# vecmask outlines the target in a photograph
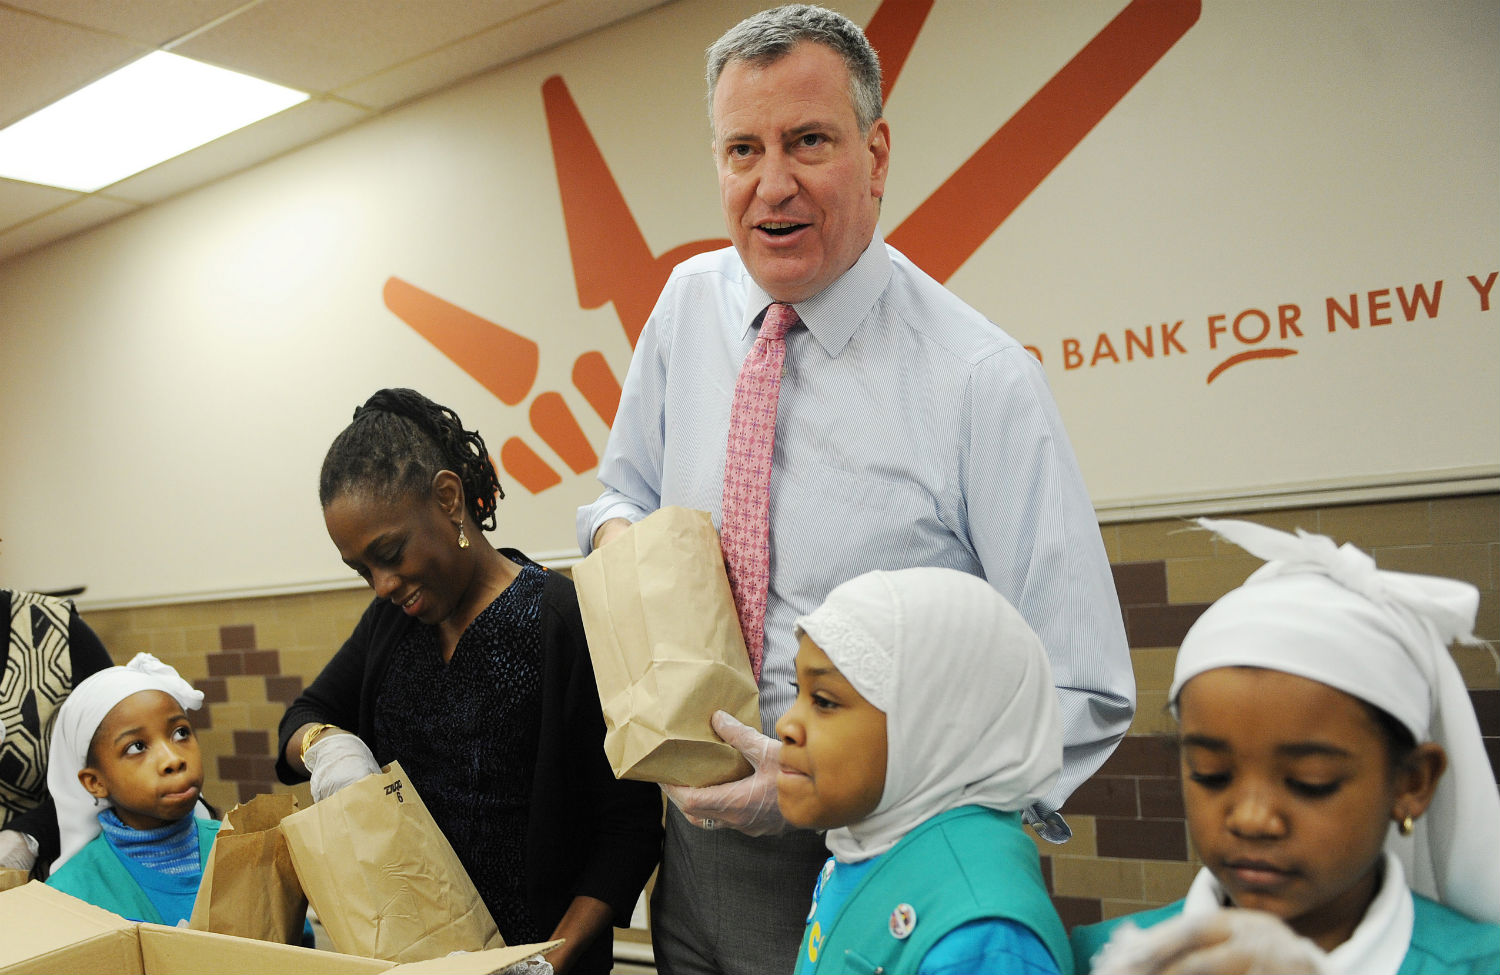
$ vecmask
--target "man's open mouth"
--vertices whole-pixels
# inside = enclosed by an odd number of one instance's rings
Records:
[[[783,222],[767,222],[758,225],[758,229],[774,236],[784,236],[806,225],[801,223]]]

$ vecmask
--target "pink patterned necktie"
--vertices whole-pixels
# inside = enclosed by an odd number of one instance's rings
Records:
[[[769,568],[769,488],[779,387],[785,355],[785,333],[801,321],[790,304],[772,303],[765,312],[758,336],[742,365],[736,385],[729,422],[722,509],[721,543],[753,672],[759,681],[762,665]]]

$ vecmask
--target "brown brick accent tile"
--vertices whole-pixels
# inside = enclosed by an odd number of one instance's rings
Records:
[[[1144,894],[1143,862],[1139,860],[1095,857],[1055,857],[1053,864],[1054,887],[1062,896],[1093,898],[1092,897],[1140,900]]]
[[[245,652],[243,656],[244,664],[244,673],[248,675],[260,675],[275,676],[281,673],[279,654],[277,650],[259,650]]]
[[[1173,648],[1139,648],[1130,651],[1131,665],[1136,679],[1138,692],[1144,690],[1160,691],[1164,694],[1169,690],[1173,680],[1177,649]]]
[[[1213,556],[1215,552],[1213,537],[1209,532],[1198,530],[1188,521],[1181,519],[1168,519],[1157,521],[1123,523],[1118,526],[1121,561],[1126,562],[1168,558]]]
[[[1470,690],[1470,695],[1478,720],[1481,734],[1487,737],[1500,736],[1500,690]]]
[[[1180,899],[1185,895],[1201,865],[1194,860],[1176,862],[1156,861],[1143,864],[1144,894],[1147,901],[1157,906]]]
[[[1500,674],[1496,673],[1495,661],[1489,648],[1474,646],[1455,645],[1449,649],[1467,687],[1471,689],[1500,689]],[[1500,620],[1497,620],[1496,628],[1493,632],[1500,637]],[[1476,634],[1482,638],[1487,637],[1476,629]],[[1500,600],[1497,600],[1497,609],[1500,609]]]
[[[1078,786],[1069,798],[1063,810],[1065,815],[1088,815],[1125,817],[1136,816],[1139,808],[1135,777],[1096,775]]]
[[[268,700],[289,706],[303,690],[303,679],[299,676],[275,676],[266,678],[266,692]]]
[[[1187,860],[1186,824],[1181,820],[1101,819],[1097,821],[1097,842],[1099,856],[1155,860]]]
[[[1239,557],[1222,554],[1214,557],[1170,560],[1166,567],[1168,597],[1164,602],[1183,604],[1198,602],[1212,602],[1243,583],[1251,573],[1263,564],[1262,560],[1246,555]]]
[[[251,731],[237,730],[233,732],[234,754],[250,756],[267,754],[270,750],[270,736],[268,731]]]
[[[1053,896],[1052,902],[1064,925],[1065,929],[1069,930],[1080,925],[1097,923],[1102,920],[1102,911],[1099,899]]]
[[[1185,810],[1180,778],[1165,778],[1143,777],[1136,780],[1140,798],[1140,813],[1143,819],[1185,819]]]
[[[220,645],[223,650],[241,650],[254,649],[256,643],[255,628],[252,624],[223,626],[219,627]]]
[[[240,675],[244,673],[243,653],[237,651],[209,654],[206,658],[208,673],[211,677],[223,677]]]
[[[1491,555],[1488,544],[1482,543],[1377,548],[1372,554],[1382,569],[1418,574],[1437,575],[1467,581],[1482,590],[1491,587]]]
[[[1179,775],[1179,757],[1175,737],[1163,736],[1126,737],[1096,775],[1133,776],[1175,777]]]
[[[238,795],[237,801],[241,803],[247,802],[261,794],[268,794],[274,791],[274,780],[264,780],[262,781],[243,781],[236,783]]]
[[[1128,643],[1130,647],[1171,647],[1180,646],[1184,635],[1207,607],[1207,603],[1191,603],[1178,605],[1140,606],[1125,607],[1124,611]]]
[[[193,712],[190,719],[195,731],[200,732],[213,729],[212,714],[212,709],[205,699],[205,706]]]
[[[1159,560],[1148,562],[1118,563],[1111,566],[1119,599],[1122,606],[1155,605],[1167,603],[1167,586],[1166,563]]]
[[[1431,503],[1425,499],[1325,507],[1319,510],[1319,532],[1331,537],[1337,543],[1351,542],[1368,552],[1373,547],[1428,544],[1431,540]]]
[[[227,780],[245,781],[254,780],[275,780],[275,761],[273,757],[265,755],[247,756],[221,756],[218,763],[220,777]]]
[[[1500,539],[1500,495],[1490,494],[1469,497],[1451,498],[1432,504],[1430,512],[1432,540],[1437,543]]]
[[[206,704],[216,704],[228,701],[227,682],[222,678],[211,677],[200,680],[196,683],[196,688],[204,694]]]
[[[1317,530],[1316,512],[1306,509],[1294,509],[1285,511],[1245,511],[1226,513],[1217,517],[1250,521],[1285,532],[1294,533],[1299,528],[1311,531]],[[1241,552],[1239,547],[1222,540],[1216,540],[1216,549],[1220,554]]]

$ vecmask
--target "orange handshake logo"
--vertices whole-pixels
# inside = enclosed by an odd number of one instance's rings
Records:
[[[946,282],[1128,92],[1199,19],[1200,0],[1133,0],[895,229],[886,239],[937,280]],[[632,349],[673,267],[690,256],[729,245],[728,239],[695,240],[654,256],[563,79],[555,76],[542,83],[542,92],[580,308],[593,309],[612,302]],[[597,466],[598,454],[563,395],[555,389],[534,393],[542,349],[534,339],[452,304],[396,276],[385,283],[383,296],[387,308],[509,407],[526,404],[531,432],[576,476]],[[881,57],[886,97],[890,94],[935,0],[883,0],[867,27],[866,34]],[[606,425],[612,425],[622,387],[601,351],[578,355],[570,371],[573,387]],[[535,495],[561,483],[564,476],[523,437],[512,435],[501,446],[499,464],[511,480]]]

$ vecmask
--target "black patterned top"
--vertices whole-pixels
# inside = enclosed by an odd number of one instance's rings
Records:
[[[525,842],[537,752],[541,690],[541,629],[538,622],[546,570],[527,563],[515,580],[464,630],[450,660],[444,664],[436,627],[415,625],[397,645],[376,698],[375,728],[393,757],[399,760],[468,872],[508,945],[541,941],[550,931],[540,930],[528,909],[525,886]]]
[[[538,623],[541,666],[536,746],[530,789],[530,813],[523,844],[528,914],[545,934],[552,932],[579,895],[608,903],[615,925],[628,925],[638,898],[661,853],[662,799],[658,785],[616,779],[603,752],[604,722],[574,587],[564,575],[535,568],[541,588]],[[309,722],[329,722],[358,733],[382,765],[402,756],[384,734],[396,734],[406,748],[409,733],[393,727],[376,728],[382,708],[380,696],[404,682],[411,697],[406,718],[426,733],[455,738],[431,720],[442,677],[411,678],[403,668],[408,654],[397,652],[423,624],[386,599],[374,598],[345,642],[283,715],[278,735],[277,775],[288,784],[308,778],[285,761],[293,736]],[[608,975],[613,965],[613,934],[606,929],[574,960],[574,975]],[[520,566],[535,566],[522,552],[503,547],[500,553]],[[382,724],[396,726],[395,711],[387,711]],[[506,602],[523,592],[523,587],[500,597]],[[494,910],[503,932],[508,922]]]

